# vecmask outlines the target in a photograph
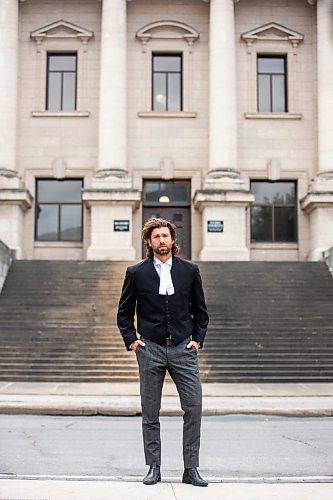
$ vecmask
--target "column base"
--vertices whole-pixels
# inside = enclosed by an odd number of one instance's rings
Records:
[[[15,253],[15,258],[20,259],[24,258],[23,240],[24,230],[24,213],[32,206],[32,196],[24,186],[16,171],[0,169],[0,239]]]
[[[86,256],[88,260],[103,260],[126,261],[136,260],[136,253],[132,243],[132,213],[139,206],[141,198],[140,191],[131,189],[131,179],[125,170],[113,170],[98,171],[93,181],[92,188],[83,190],[83,198],[84,202],[91,213],[91,225],[90,244]]]
[[[313,261],[320,261],[324,259],[324,252],[333,246],[333,172],[327,172],[318,175],[313,181],[306,196],[301,201],[301,208],[309,215],[310,225],[310,250],[308,256],[308,260]]]
[[[246,209],[250,203],[254,201],[254,195],[248,191],[244,190],[231,190],[207,189],[195,192],[194,205],[202,214],[202,249],[199,255],[201,261],[250,261],[250,251],[246,244],[247,240],[247,228]]]

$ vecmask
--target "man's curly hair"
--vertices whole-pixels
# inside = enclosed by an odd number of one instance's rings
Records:
[[[170,222],[164,219],[160,218],[150,218],[145,224],[141,231],[142,237],[146,244],[146,256],[149,258],[153,258],[153,250],[149,244],[149,240],[151,239],[151,235],[154,229],[163,227],[167,227],[169,229],[171,237],[174,242],[172,246],[172,255],[176,255],[179,251],[179,247],[176,243],[176,226]]]

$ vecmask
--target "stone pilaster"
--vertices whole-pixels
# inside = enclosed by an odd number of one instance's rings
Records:
[[[246,245],[246,208],[254,199],[253,195],[247,190],[238,170],[237,143],[237,109],[235,41],[234,0],[210,0],[209,55],[210,69],[209,124],[209,171],[204,183],[204,189],[195,193],[194,205],[202,214],[203,245],[200,255],[200,260],[249,260],[249,250]],[[223,232],[208,232],[208,221],[223,221]]]
[[[126,73],[127,59],[127,0],[103,0],[102,17],[101,50],[99,125],[99,142],[98,169],[92,182],[92,188],[84,190],[83,197],[84,202],[91,212],[91,237],[90,246],[87,251],[87,258],[94,260],[135,260],[135,251],[132,245],[132,213],[139,205],[140,193],[132,189],[132,183],[131,178],[127,171],[127,156],[126,97],[127,77]],[[115,224],[118,220],[128,224],[128,231],[115,231]]]
[[[317,4],[317,70],[318,92],[318,158],[317,175],[310,184],[308,193],[301,202],[302,208],[309,214],[310,222],[310,247],[309,260],[321,260],[326,250],[333,246],[333,123],[332,119],[333,113],[333,26],[333,0],[320,0]]]

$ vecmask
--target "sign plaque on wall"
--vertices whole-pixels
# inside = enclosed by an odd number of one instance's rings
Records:
[[[113,225],[114,232],[115,231],[120,231],[122,232],[127,231],[128,233],[129,229],[130,221],[128,220],[114,220]]]
[[[220,220],[208,220],[207,223],[207,231],[210,232],[223,232],[224,230],[224,222]]]

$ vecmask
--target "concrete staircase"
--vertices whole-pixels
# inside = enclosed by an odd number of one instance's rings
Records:
[[[241,382],[302,382],[333,381],[333,280],[326,265],[322,263],[224,262],[226,263],[205,263],[202,270],[211,320],[202,367],[205,379],[210,381]]]
[[[333,381],[333,281],[325,263],[200,263],[211,320],[204,351],[200,353],[202,380],[208,382],[304,381],[308,382]],[[0,381],[75,381],[79,382],[134,381],[138,379],[135,355],[126,351],[116,325],[116,311],[126,263],[61,261],[15,261],[0,297]]]

